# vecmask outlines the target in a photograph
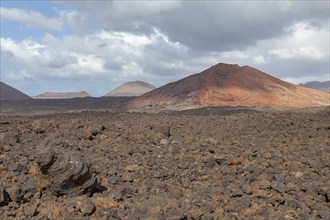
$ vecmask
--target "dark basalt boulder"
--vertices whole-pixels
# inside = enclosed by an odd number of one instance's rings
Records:
[[[92,193],[105,190],[105,188],[99,184],[91,167],[87,162],[86,158],[77,150],[67,142],[60,137],[51,136],[44,140],[36,149],[36,159],[41,171],[50,183],[50,190],[54,195],[59,196],[63,195],[74,196],[85,194],[92,195]]]

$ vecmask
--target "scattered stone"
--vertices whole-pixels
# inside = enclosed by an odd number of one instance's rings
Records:
[[[167,211],[164,215],[164,218],[167,219],[180,220],[187,219],[187,217],[183,210],[176,208],[177,209]]]
[[[272,154],[271,153],[267,153],[264,155],[265,159],[271,159],[272,158]]]
[[[250,196],[245,196],[241,198],[241,207],[244,208],[249,208],[251,205],[252,200]]]
[[[210,137],[210,138],[205,139],[205,141],[207,144],[214,145],[215,145],[219,142],[213,138]]]
[[[284,193],[288,190],[287,189],[286,185],[282,182],[276,181],[272,181],[271,185],[272,189],[273,189],[280,193]]]
[[[8,192],[2,187],[0,187],[0,206],[4,206],[8,205],[9,201],[10,203],[10,198]]]
[[[126,166],[126,169],[124,170],[131,172],[135,171],[139,169],[139,165],[133,164],[135,165],[130,165]]]
[[[266,206],[263,206],[259,207],[256,213],[256,216],[262,216],[264,218],[268,218],[269,214],[269,210]]]
[[[163,208],[167,205],[168,201],[168,200],[166,197],[162,196],[153,196],[148,199],[143,201],[139,204],[138,209],[146,213],[153,214],[162,214]]]
[[[295,176],[296,178],[300,178],[303,177],[304,173],[303,175],[303,172],[297,171],[299,172],[296,172]]]
[[[252,188],[252,187],[246,184],[245,183],[242,187],[243,192],[246,194],[251,195],[253,193]]]
[[[21,188],[15,185],[10,187],[7,190],[8,193],[11,200],[16,202],[19,203],[23,202],[23,198],[24,194]]]
[[[259,188],[262,189],[269,189],[271,186],[271,182],[265,179],[263,179],[260,181]]]
[[[122,176],[123,183],[124,182],[133,182],[133,177],[132,173],[128,172],[125,172]]]
[[[32,123],[32,128],[31,126],[32,131],[33,131],[38,134],[39,133],[43,134],[44,133],[46,132],[46,124],[45,126],[41,120],[37,120]]]
[[[178,219],[187,220],[198,219],[205,220],[228,219],[329,219],[329,205],[330,199],[328,162],[330,157],[328,145],[329,130],[328,117],[330,110],[317,111],[313,108],[293,113],[273,111],[223,115],[190,115],[168,112],[159,114],[96,112],[73,113],[20,117],[5,116],[8,125],[0,125],[0,219]],[[43,131],[31,131],[33,121],[40,121]],[[108,190],[98,190],[92,183],[100,182]],[[285,126],[289,121],[293,121],[298,130]],[[175,140],[167,144],[160,144],[162,139]],[[206,141],[211,136],[216,142],[210,140]],[[0,114],[0,122],[5,117]]]
[[[110,183],[114,185],[119,181],[120,177],[116,175],[112,175],[110,178]]]
[[[298,206],[298,202],[295,200],[289,200],[287,203],[288,206],[294,209],[296,209]]]
[[[330,218],[330,211],[328,210],[319,210],[318,212],[318,216],[324,219],[329,220]]]
[[[28,174],[28,167],[24,165],[20,164],[19,163],[14,171],[19,173]]]
[[[160,144],[162,145],[166,145],[170,144],[171,140],[172,139],[161,139]]]
[[[188,214],[189,215],[191,219],[195,219],[197,220],[202,218],[200,217],[202,217],[204,213],[201,209],[195,208],[191,210],[190,210]]]
[[[92,214],[95,210],[95,206],[93,202],[86,196],[82,196],[77,199],[76,204],[77,209],[85,216],[88,216]]]
[[[24,215],[29,217],[33,217],[37,215],[38,213],[37,209],[39,205],[39,203],[34,203],[36,204],[28,204],[25,206],[24,207],[23,212],[24,210]]]

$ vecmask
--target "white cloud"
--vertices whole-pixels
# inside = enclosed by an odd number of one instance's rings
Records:
[[[264,55],[263,57],[260,53],[259,55],[254,57],[253,59],[256,64],[263,64],[267,63],[267,61],[264,57]]]
[[[273,49],[269,51],[269,54],[274,55],[275,55],[276,58],[287,59],[293,58],[294,56],[291,51],[287,48],[275,48],[277,49]]]
[[[312,81],[318,81],[322,82],[325,81],[329,81],[330,79],[330,75],[328,74],[322,74],[324,75],[311,76],[299,77],[295,78],[291,77],[287,77],[282,80],[284,80],[286,81],[297,85],[301,83],[304,83]]]
[[[43,15],[37,12],[29,10],[24,10],[16,8],[12,8],[10,9],[2,7],[0,9],[0,13],[1,19],[7,19],[9,20],[23,22],[28,27],[36,27],[45,29],[50,30],[54,30],[58,31],[62,29],[63,24],[60,18],[50,18]]]
[[[12,54],[11,58],[6,59],[13,65],[16,65],[18,69],[24,70],[28,70],[32,76],[45,78],[90,79],[100,78],[112,80],[128,80],[131,78],[139,79],[141,77],[147,77],[158,75],[158,72],[153,72],[144,68],[152,63],[156,63],[158,67],[162,66],[169,69],[174,68],[172,64],[178,61],[173,57],[165,55],[168,53],[177,54],[181,52],[185,47],[176,42],[170,41],[167,36],[158,32],[154,32],[149,35],[141,35],[123,32],[111,32],[102,31],[84,36],[74,35],[66,36],[59,38],[47,33],[42,42],[39,42],[28,39],[18,42],[8,38],[1,38],[1,52]],[[9,69],[4,71],[4,75],[9,74]],[[11,72],[9,77],[14,78],[14,73]],[[159,48],[164,48],[164,51],[160,51]],[[17,71],[17,76],[22,74]],[[145,59],[149,56],[149,60]]]
[[[269,53],[270,54],[275,56],[275,58],[284,59],[291,59],[295,58],[295,59],[299,58],[314,59],[320,59],[326,56],[326,54],[324,54],[321,52],[316,48],[311,46],[306,46],[308,47],[303,47],[290,49],[286,48],[278,48],[270,50]]]
[[[21,70],[21,71],[17,73],[11,72],[10,71],[8,75],[8,79],[9,79],[17,81],[21,81],[30,80],[34,78],[34,74],[33,76],[30,72],[29,74],[26,70]]]
[[[59,13],[59,17],[65,22],[71,26],[76,30],[79,32],[87,32],[88,28],[86,23],[85,22],[85,18],[81,16],[79,12],[75,10],[61,10],[57,13]]]

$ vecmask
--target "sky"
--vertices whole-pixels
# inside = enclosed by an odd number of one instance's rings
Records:
[[[141,80],[159,86],[175,81],[192,74],[200,72],[218,63],[226,63],[251,66],[286,81],[297,84],[315,80],[320,81],[329,80],[329,35],[330,5],[329,1],[246,1],[164,0],[160,1],[120,0],[73,0],[69,1],[59,0],[50,1],[44,0],[26,1],[12,0],[1,0],[0,16],[1,20],[1,80],[27,94],[33,96],[46,91],[61,92],[86,91],[94,96],[102,96],[123,83],[130,81]]]

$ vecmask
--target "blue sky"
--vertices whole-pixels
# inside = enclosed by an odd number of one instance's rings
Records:
[[[7,0],[1,0],[1,7],[9,9],[13,9],[14,8],[29,12],[36,12],[49,18],[56,18],[58,15],[58,11],[71,9],[64,5],[59,2],[55,2],[44,0],[27,1]],[[12,37],[18,40],[23,40],[27,38],[40,41],[45,33],[45,29],[29,24],[29,22],[22,22],[9,19],[1,19],[1,37]],[[52,35],[59,36],[70,34],[74,34],[74,31],[66,25],[63,25],[63,27],[60,31],[56,30],[48,29],[46,33],[51,33]]]
[[[329,1],[157,1],[78,1],[11,1],[1,0],[1,81],[6,83],[30,95],[36,95],[46,91],[60,92],[85,90],[95,96],[102,96],[121,84],[129,81],[142,80],[158,86],[201,71],[220,62],[252,66],[282,79],[296,84],[313,80],[329,80]]]

